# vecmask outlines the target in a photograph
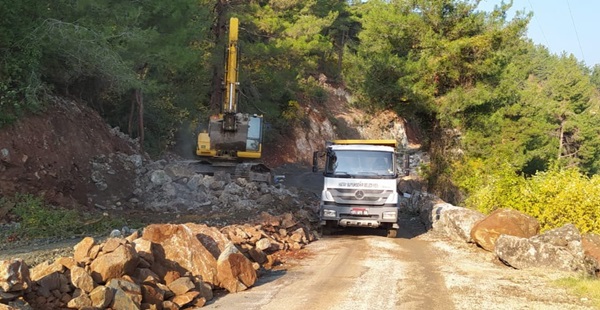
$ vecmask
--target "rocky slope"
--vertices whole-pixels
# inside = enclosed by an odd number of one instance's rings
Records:
[[[42,114],[27,117],[8,127],[0,130],[0,196],[9,196],[17,192],[43,196],[48,203],[64,207],[87,208],[97,207],[110,208],[115,205],[136,204],[148,193],[139,179],[156,166],[165,165],[164,161],[154,162],[137,148],[137,141],[132,140],[122,133],[119,128],[110,128],[95,111],[85,105],[56,97]],[[418,132],[403,119],[390,111],[384,111],[377,115],[369,115],[349,105],[348,100],[352,98],[345,90],[328,85],[326,78],[322,77],[319,82],[328,93],[328,99],[323,103],[315,104],[308,100],[301,102],[303,121],[292,127],[287,136],[280,136],[264,145],[264,160],[272,169],[287,163],[310,165],[312,161],[312,152],[323,148],[326,141],[334,139],[384,138],[398,140],[403,148],[416,148],[420,146]],[[413,168],[418,165],[418,157],[413,162]],[[174,184],[181,183],[179,179]]]

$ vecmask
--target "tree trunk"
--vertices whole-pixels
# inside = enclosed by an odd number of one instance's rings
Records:
[[[226,13],[227,0],[218,0],[215,6],[216,19],[212,29],[215,47],[215,54],[222,50],[223,45],[221,41],[224,36],[225,38],[227,24]],[[211,84],[210,107],[212,111],[221,111],[221,102],[223,87],[223,79],[222,75],[224,74],[223,70],[224,64],[221,62],[217,62],[212,65],[212,79]]]
[[[338,46],[337,54],[338,58],[338,71],[340,74],[340,79],[339,77],[340,82],[342,80],[341,76],[343,64],[343,58],[345,43],[346,41],[347,31],[343,29],[341,42],[340,46]]]
[[[143,152],[144,136],[144,123],[143,112],[144,114],[143,97],[142,92],[139,88],[135,90],[135,94],[136,102],[138,107],[139,129],[139,138],[140,150],[142,150]]]
[[[134,116],[136,104],[136,93],[135,90],[131,99],[131,104],[129,116],[128,127],[128,133],[129,137],[133,137],[133,126]]]
[[[560,160],[561,158],[563,148],[564,132],[564,122],[566,121],[562,117],[560,121],[559,144],[557,160]]]

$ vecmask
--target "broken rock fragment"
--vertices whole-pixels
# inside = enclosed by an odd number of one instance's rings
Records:
[[[96,308],[104,309],[110,305],[113,299],[113,292],[110,288],[103,286],[98,286],[89,293],[89,296],[92,302],[92,306]]]
[[[205,225],[193,224],[157,224],[149,225],[144,231],[142,238],[150,241],[158,245],[153,252],[154,263],[151,268],[155,273],[161,277],[165,276],[169,270],[179,271],[180,274],[185,274],[185,271],[189,271],[193,276],[201,276],[203,280],[213,285],[217,285],[217,258],[220,252],[219,245],[228,242],[227,238],[214,227],[209,227]]]
[[[128,243],[119,245],[113,252],[101,255],[94,260],[93,261],[90,266],[92,272],[91,275],[96,283],[106,283],[109,279],[118,278],[126,274],[132,274],[138,263],[138,257],[137,253],[132,245]]]
[[[30,278],[29,269],[27,265],[20,259],[15,259],[11,260],[0,261],[0,289],[5,292],[9,292],[22,290],[27,289],[30,285]]]
[[[256,283],[257,276],[256,272],[252,265],[252,262],[239,252],[233,243],[229,243],[219,257],[218,262],[218,273],[219,285],[231,292],[237,292],[245,290]]]
[[[94,288],[95,284],[92,278],[86,271],[83,267],[73,266],[70,272],[71,281],[74,287],[78,288],[87,293],[90,293]]]
[[[142,291],[140,286],[134,283],[121,279],[113,279],[106,285],[113,290],[114,294],[112,305],[112,309],[140,309],[142,300]]]
[[[74,248],[74,255],[73,257],[77,263],[88,263],[91,261],[90,256],[90,252],[95,243],[94,239],[91,237],[86,237],[80,241]]]

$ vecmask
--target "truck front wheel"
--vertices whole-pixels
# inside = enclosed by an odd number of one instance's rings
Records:
[[[320,232],[322,236],[324,236],[331,235],[332,233],[332,228],[327,226],[321,226],[320,228]]]
[[[390,238],[396,238],[397,236],[397,229],[391,228],[387,230],[387,237]]]
[[[337,223],[334,221],[327,221],[326,224],[320,227],[320,231],[322,236],[331,235],[337,228]]]

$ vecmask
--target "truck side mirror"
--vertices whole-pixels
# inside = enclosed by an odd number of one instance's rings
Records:
[[[314,152],[313,153],[313,163],[312,172],[317,172],[318,170],[318,152],[316,151]]]

